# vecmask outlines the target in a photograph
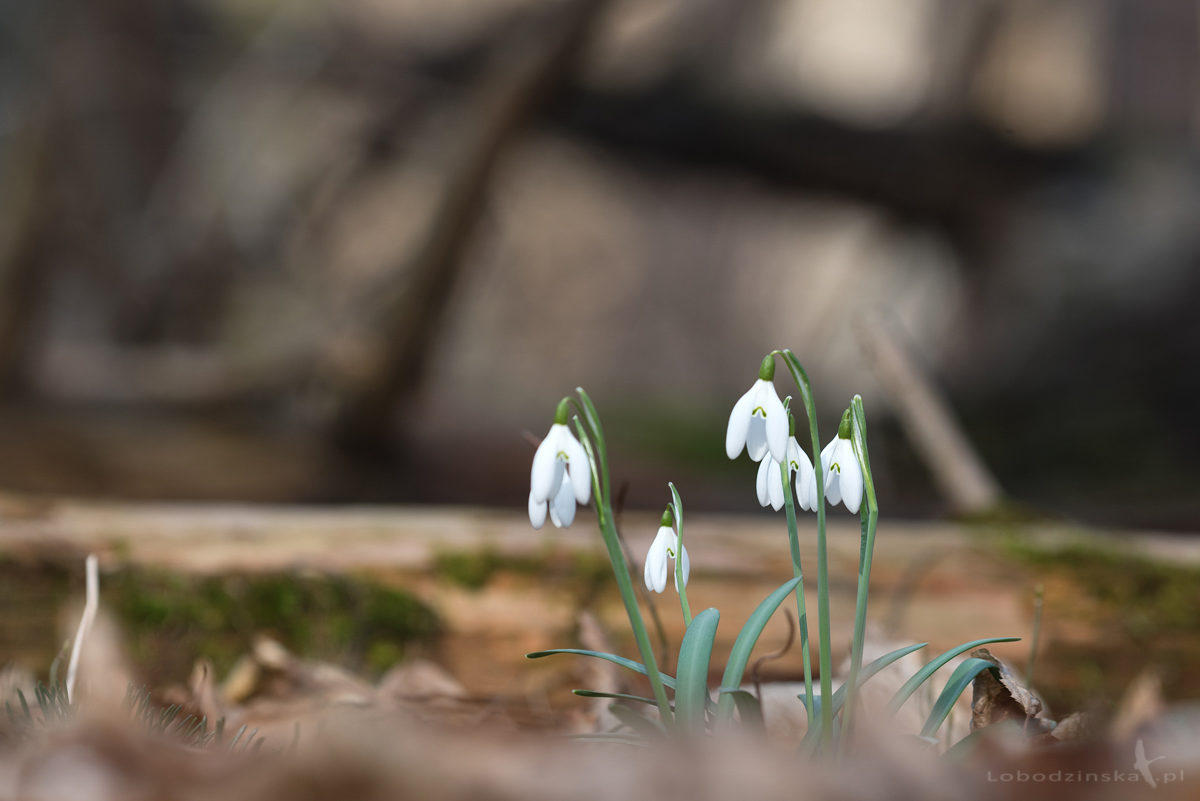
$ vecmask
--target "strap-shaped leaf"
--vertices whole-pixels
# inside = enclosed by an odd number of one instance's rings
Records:
[[[721,683],[721,695],[718,701],[718,717],[726,719],[731,712],[736,699],[731,693],[740,686],[750,656],[767,622],[780,605],[794,590],[801,578],[797,577],[787,581],[764,599],[747,620],[738,635],[732,648]]]
[[[899,659],[928,645],[928,643],[919,643],[894,650],[874,660],[862,668],[857,682],[860,687],[868,680],[883,669]],[[847,688],[844,683],[833,695],[831,703],[832,707],[832,715],[836,718],[844,703]],[[806,742],[810,737],[815,737],[817,728],[811,725],[805,738]],[[803,693],[797,697],[804,699]],[[813,700],[820,701],[819,696]]]
[[[898,690],[889,703],[889,713],[894,714],[919,687],[923,683],[931,677],[934,672],[958,655],[967,651],[986,644],[1001,642],[1012,642],[1021,639],[1014,637],[980,639],[962,644],[943,653],[928,663],[916,673]]]
[[[627,668],[643,675],[648,675],[646,669],[642,664],[618,655],[584,649],[552,649],[525,654],[527,659],[536,659],[557,654],[572,654],[589,656],[605,660]],[[674,689],[676,685],[676,679],[660,671],[659,675],[664,686]]]
[[[679,650],[675,698],[677,722],[683,730],[702,731],[705,723],[705,712],[708,699],[707,679],[712,648],[719,620],[719,610],[709,607],[695,617],[685,633]]]
[[[656,706],[657,702],[654,698],[622,693],[614,693],[588,690],[586,689],[573,689],[572,693],[580,697],[593,698],[604,698],[637,702]]]
[[[610,712],[624,725],[640,734],[652,737],[660,737],[665,734],[666,730],[661,721],[652,719],[637,712],[630,707],[612,703],[609,707]]]
[[[984,670],[995,669],[995,665],[987,660],[976,658],[969,658],[957,667],[937,699],[921,731],[921,736],[927,737],[933,736],[949,714],[958,697],[966,687],[972,683],[977,675]]]
[[[721,700],[727,697],[731,698],[737,709],[743,726],[752,731],[757,732],[765,732],[765,725],[761,702],[756,696],[746,690],[738,689],[720,689]]]

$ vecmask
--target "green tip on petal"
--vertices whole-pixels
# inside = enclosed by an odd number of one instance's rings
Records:
[[[838,427],[838,437],[844,439],[851,439],[851,411],[848,407],[844,412]]]
[[[570,398],[563,398],[557,406],[554,419],[554,424],[566,424],[569,418],[569,410]]]
[[[772,381],[774,376],[775,371],[774,354],[769,354],[763,358],[760,365],[759,374],[759,379],[767,381]]]
[[[673,527],[673,515],[670,506],[664,510],[660,520],[660,526]]]

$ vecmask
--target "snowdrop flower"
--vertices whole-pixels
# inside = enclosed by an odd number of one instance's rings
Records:
[[[786,450],[789,481],[794,474],[796,483],[795,499],[802,510],[815,510],[815,475],[811,461],[801,448],[795,437],[791,436],[788,440]],[[780,464],[769,456],[761,461],[757,477],[756,488],[760,505],[765,507],[769,504],[775,511],[781,510],[785,502]]]
[[[844,414],[837,435],[829,442],[821,453],[821,463],[825,473],[825,496],[832,506],[842,502],[849,512],[858,513],[863,496],[864,485],[862,471],[850,437],[850,413],[848,409]]]
[[[744,446],[753,461],[761,461],[768,452],[777,463],[785,462],[789,426],[787,413],[773,385],[774,358],[769,354],[760,365],[759,378],[745,394],[735,403],[728,422],[726,442],[727,456],[735,460]]]
[[[531,488],[528,504],[529,517],[534,528],[540,530],[548,513],[554,525],[560,528],[569,526],[573,522],[577,504],[588,504],[591,491],[591,472],[586,452],[566,424],[568,413],[568,401],[564,399],[556,410],[555,421],[535,452],[531,470]]]
[[[677,559],[676,548],[678,544],[678,556],[681,566],[683,585],[686,587],[690,571],[690,563],[686,548],[678,540],[676,533],[671,525],[670,511],[664,513],[656,536],[651,545],[645,560],[644,578],[647,589],[661,594],[665,590],[668,571],[668,561]],[[676,575],[675,587],[677,592],[681,589]]]

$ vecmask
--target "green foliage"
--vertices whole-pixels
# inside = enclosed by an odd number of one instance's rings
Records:
[[[959,696],[974,680],[977,675],[987,669],[995,670],[994,664],[983,659],[971,658],[961,663],[952,674],[936,701],[921,731],[921,737],[932,737],[949,714]]]
[[[965,643],[946,651],[929,662],[910,678],[895,694],[889,703],[889,712],[895,713],[913,693],[941,667],[955,657],[969,650],[991,643],[1016,641],[1020,638],[984,638]]]
[[[709,608],[698,614],[687,628],[680,647],[676,680],[675,706],[677,713],[677,721],[682,729],[697,732],[704,730],[706,708],[709,701],[707,683],[711,653],[720,617],[717,609]]]
[[[643,675],[648,675],[645,666],[627,658],[612,654],[583,649],[552,649],[543,651],[529,653],[524,656],[529,659],[536,659],[558,654],[571,654],[588,656],[605,660],[634,671]],[[662,683],[665,687],[674,689],[676,685],[675,679],[667,674],[659,672],[659,676]]]
[[[721,686],[722,695],[718,701],[718,713],[723,716],[727,716],[737,699],[732,693],[741,683],[750,656],[767,622],[786,597],[794,590],[801,580],[797,577],[786,582],[768,596],[755,610],[747,620],[736,639],[727,662]]]

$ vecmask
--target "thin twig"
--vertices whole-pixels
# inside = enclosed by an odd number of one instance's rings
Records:
[[[86,584],[85,605],[81,619],[74,641],[66,679],[66,690],[68,702],[73,701],[77,673],[83,642],[93,623],[98,607],[99,598],[98,581],[98,560],[96,554],[89,554],[85,561]]]

